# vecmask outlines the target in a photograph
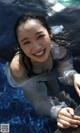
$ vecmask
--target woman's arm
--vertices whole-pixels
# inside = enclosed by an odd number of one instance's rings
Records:
[[[20,84],[24,81],[28,79],[27,72],[28,71],[26,71],[21,59],[21,54],[16,54],[12,60],[10,64],[8,61],[5,68],[5,73],[10,84],[14,87],[15,87]]]
[[[74,74],[77,74],[77,71],[74,69],[73,64],[72,58],[73,57],[69,56],[67,49],[63,47],[59,47],[59,57],[58,66],[59,76],[60,74],[59,80],[64,83],[71,85],[75,84],[73,83],[74,81]]]
[[[5,72],[8,80],[11,85],[11,86],[15,87],[19,87],[22,88],[24,95],[30,100],[34,107],[40,114],[49,116],[54,119],[57,119],[57,114],[60,109],[66,106],[65,103],[61,103],[56,99],[52,99],[52,98],[48,96],[47,91],[47,87],[45,83],[46,82],[41,81],[38,76],[34,76],[34,77],[29,79],[27,75],[25,74],[26,72],[22,63],[20,60],[20,56],[18,53],[13,59],[11,63],[12,64],[7,64],[6,67]]]
[[[79,96],[80,96],[80,74],[75,70],[73,66],[72,57],[66,58],[66,55],[65,58],[63,60],[59,61],[58,66],[58,70],[60,75],[59,80],[64,83],[71,85],[74,85],[75,88]],[[63,54],[65,50],[65,55],[67,53],[67,49],[66,51],[64,47],[63,49],[63,53],[60,47],[59,52],[61,56],[62,52]]]
[[[45,83],[46,82],[40,81],[39,80],[37,76],[36,78],[34,78],[26,83],[26,81],[22,86],[22,88],[25,96],[30,100],[36,111],[43,115],[46,115],[52,118],[53,119],[57,119],[57,115],[60,109],[67,106],[64,102],[60,103],[57,98],[55,98],[53,99],[52,97],[48,96],[47,91],[47,87]]]

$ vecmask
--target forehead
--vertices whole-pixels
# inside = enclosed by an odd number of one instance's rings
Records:
[[[27,20],[27,21],[21,24],[18,28],[19,32],[21,30],[31,31],[29,30],[36,30],[40,28],[41,29],[45,27],[41,24],[41,22],[37,20]]]

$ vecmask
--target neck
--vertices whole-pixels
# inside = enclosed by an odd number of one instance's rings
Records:
[[[32,65],[33,69],[32,67],[34,73],[37,74],[45,72],[52,69],[53,65],[53,61],[51,53],[49,54],[51,55],[49,55],[47,60],[43,62],[40,62],[32,61]]]

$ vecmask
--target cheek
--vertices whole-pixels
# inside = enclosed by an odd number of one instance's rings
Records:
[[[49,47],[50,47],[51,42],[50,38],[46,38],[45,41],[45,43],[44,44]]]
[[[27,55],[30,53],[30,49],[28,47],[24,46],[23,47],[21,46],[22,51]]]
[[[25,47],[24,52],[27,56],[30,55],[30,49],[26,48]]]
[[[45,39],[45,42],[50,43],[51,41],[50,37],[47,36],[43,39]]]

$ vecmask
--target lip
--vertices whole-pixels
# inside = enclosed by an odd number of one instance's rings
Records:
[[[37,57],[42,57],[45,52],[45,50],[41,50],[37,52],[38,53],[32,54]]]

